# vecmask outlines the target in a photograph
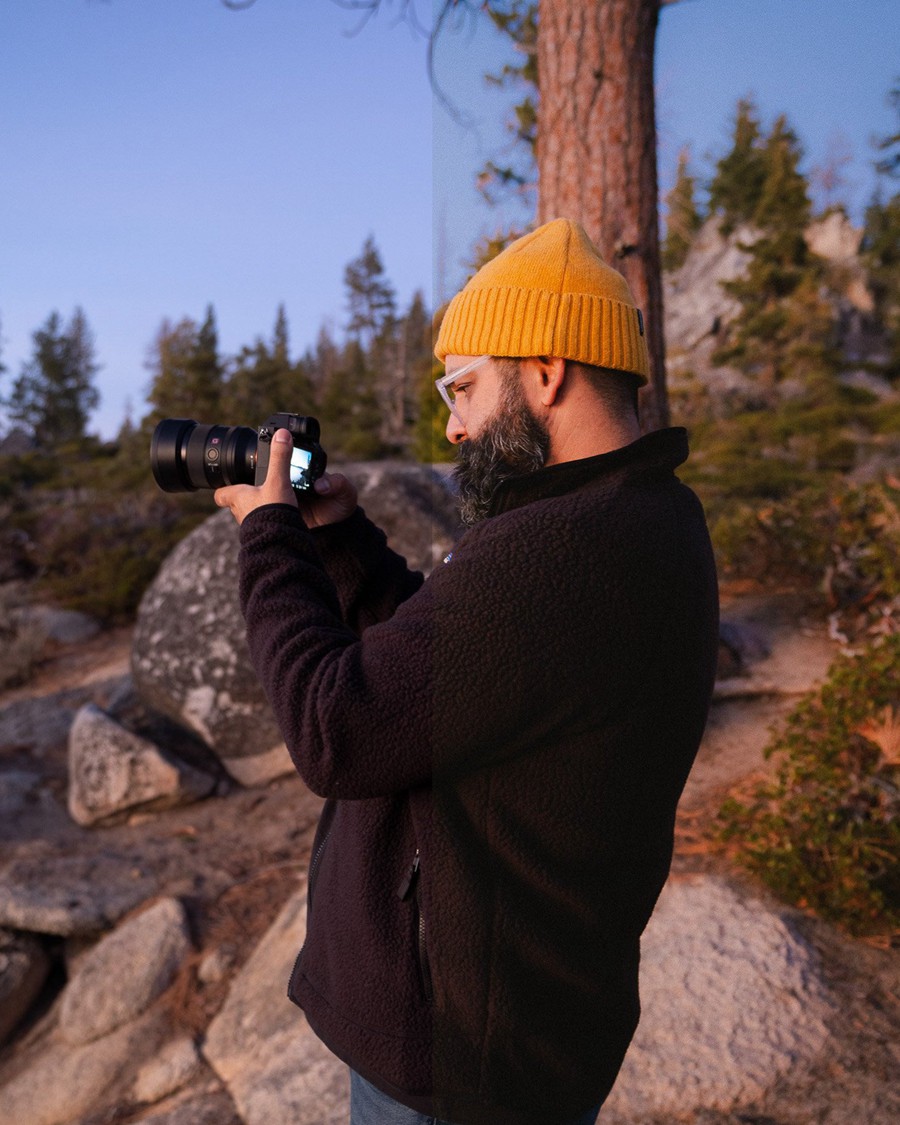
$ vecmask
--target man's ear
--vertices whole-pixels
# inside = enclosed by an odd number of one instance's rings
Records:
[[[566,360],[558,357],[541,357],[537,358],[541,382],[540,402],[546,406],[553,406],[560,397],[566,376],[567,368]]]

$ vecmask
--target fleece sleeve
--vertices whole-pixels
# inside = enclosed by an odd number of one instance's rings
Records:
[[[436,570],[388,619],[369,626],[361,637],[346,623],[338,594],[299,515],[287,507],[269,507],[246,517],[241,532],[240,594],[252,659],[297,769],[312,790],[326,797],[359,798],[383,795],[427,784],[438,776],[471,769],[529,749],[529,739],[541,738],[560,717],[562,697],[548,673],[544,647],[535,640],[547,633],[549,612],[559,613],[559,597],[547,599],[547,577],[529,554],[511,558],[502,519],[486,522],[458,543],[451,563]]]
[[[312,530],[311,536],[328,577],[333,582],[343,618],[346,624],[359,635],[371,624],[388,619],[400,603],[410,596],[423,584],[423,574],[409,569],[404,559],[389,548],[384,533],[369,520],[360,507],[349,518],[339,523]]]

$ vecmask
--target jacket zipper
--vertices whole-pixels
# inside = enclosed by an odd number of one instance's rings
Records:
[[[433,1000],[433,988],[427,949],[424,915],[418,907],[418,955],[419,967],[425,999],[430,1004]],[[418,906],[418,895],[417,897],[417,908]]]
[[[419,872],[420,860],[420,855],[417,847],[413,860],[400,885],[397,891],[398,898],[404,902],[408,897]]]
[[[330,835],[332,826],[330,824],[328,830],[317,848],[309,867],[308,876],[308,909],[311,909],[315,877],[321,858]]]
[[[427,949],[425,920],[422,912],[418,884],[418,878],[420,870],[420,854],[417,847],[413,860],[398,889],[397,894],[401,901],[405,901],[413,891],[417,918],[416,927],[416,951],[420,980],[426,1001],[431,1002],[433,998],[433,990]]]
[[[310,863],[307,880],[307,932],[308,932],[310,916],[312,905],[313,890],[316,873],[331,832],[332,824],[328,829],[318,846]],[[290,999],[294,988],[295,980],[299,973],[299,966],[305,949],[306,941],[305,939],[295,959],[288,986],[288,995]]]

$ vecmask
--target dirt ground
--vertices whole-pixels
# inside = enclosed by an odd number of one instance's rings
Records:
[[[0,859],[114,856],[157,885],[157,892],[182,897],[189,914],[196,951],[166,996],[172,1021],[192,1034],[204,1029],[225,998],[229,981],[304,875],[321,802],[293,775],[248,791],[223,779],[215,796],[177,810],[135,816],[112,828],[82,829],[65,812],[66,746],[58,743],[35,761],[25,750],[12,747],[0,753],[0,768],[39,770],[54,801],[43,801],[13,823],[0,824]],[[900,1119],[900,951],[886,943],[855,941],[798,912],[797,923],[820,951],[829,984],[841,1000],[841,1012],[833,1030],[834,1042],[814,1074],[783,1078],[764,1103],[738,1114],[703,1112],[690,1119],[697,1125],[780,1125],[885,1123]],[[743,880],[710,840],[710,828],[723,796],[733,787],[773,769],[762,753],[770,725],[792,705],[801,680],[819,675],[836,652],[820,624],[796,619],[796,607],[782,602],[751,601],[730,606],[736,616],[766,633],[771,652],[755,666],[742,691],[727,687],[714,704],[710,724],[678,816],[673,875],[715,871]],[[120,629],[77,646],[60,647],[49,653],[30,684],[0,693],[0,710],[19,699],[37,699],[74,708],[88,701],[106,707],[129,673],[130,629]],[[14,1043],[0,1053],[0,1086],[34,1057],[46,1032],[45,1015],[66,979],[62,964]],[[214,948],[229,962],[220,980],[201,980],[200,965]],[[775,679],[786,688],[778,696],[756,690]],[[140,1120],[123,1109],[116,1122]]]

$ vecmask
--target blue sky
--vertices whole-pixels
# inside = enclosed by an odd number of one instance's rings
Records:
[[[464,129],[434,105],[425,70],[425,42],[395,20],[397,0],[353,36],[358,17],[327,0],[259,0],[245,12],[230,12],[215,0],[3,0],[0,7],[0,327],[4,393],[31,351],[31,334],[55,308],[66,318],[80,304],[95,332],[102,403],[91,428],[112,437],[130,406],[135,419],[145,413],[146,354],[162,319],[202,318],[209,302],[216,308],[222,350],[229,354],[271,331],[278,304],[285,303],[295,354],[312,344],[323,321],[340,334],[346,316],[342,271],[372,233],[403,308],[419,287],[430,301],[460,284],[472,245],[504,219],[482,206],[473,185],[475,169],[505,145],[502,121],[508,96],[486,88],[481,75],[502,63],[503,42],[481,19],[444,38],[437,53],[438,80],[474,125]],[[857,217],[872,192],[870,137],[895,128],[885,97],[900,68],[900,5],[894,0],[683,0],[663,10],[658,38],[657,79],[661,179],[667,185],[681,144],[691,142],[695,171],[703,177],[726,146],[736,98],[754,94],[765,124],[785,110],[815,165],[838,134],[853,152],[848,199]],[[419,0],[420,15],[429,15],[431,0]]]

